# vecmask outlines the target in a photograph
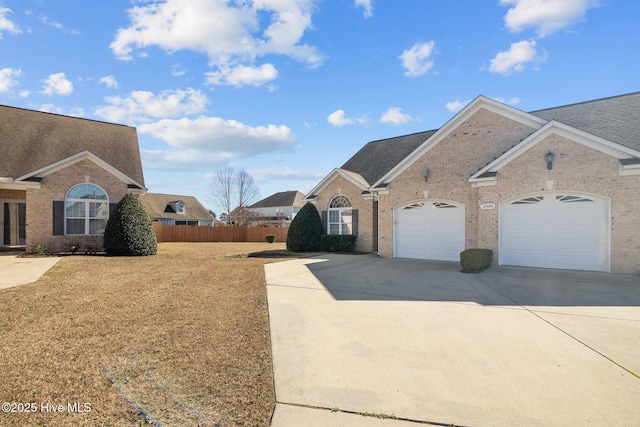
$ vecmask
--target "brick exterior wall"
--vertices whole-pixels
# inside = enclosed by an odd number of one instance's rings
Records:
[[[479,230],[480,228],[479,246],[493,249],[497,261],[499,254],[498,249],[499,207],[500,203],[522,195],[527,195],[532,193],[557,192],[567,193],[576,192],[611,199],[611,272],[617,273],[636,274],[640,273],[640,241],[638,237],[637,214],[640,210],[640,175],[620,176],[619,161],[615,158],[591,148],[553,134],[537,144],[498,171],[497,186],[479,187],[479,203],[494,203],[497,209],[480,211]],[[555,155],[552,170],[547,170],[544,154],[551,150]],[[547,186],[547,181],[553,181],[550,190]]]
[[[53,236],[53,201],[64,201],[67,191],[75,185],[83,183],[90,183],[98,186],[106,192],[109,203],[117,203],[128,192],[127,184],[89,160],[83,160],[70,166],[46,176],[42,180],[40,189],[26,189],[26,245],[27,251],[33,243],[46,243],[49,251],[65,251],[72,242],[79,242],[85,248],[89,246],[102,248],[102,236]]]
[[[380,194],[378,205],[378,255],[393,257],[394,208],[425,199],[455,202],[465,205],[465,248],[480,247],[494,249],[494,260],[499,260],[499,218],[500,204],[518,196],[548,191],[577,192],[608,198],[611,202],[611,273],[640,274],[640,240],[638,236],[637,218],[640,211],[640,175],[620,176],[619,162],[616,158],[557,135],[549,136],[500,169],[497,178],[497,185],[473,188],[468,178],[536,130],[530,127],[485,110],[479,110],[398,176],[390,183],[389,194]],[[340,192],[348,196],[359,211],[360,231],[358,250],[372,250],[372,202],[363,198],[360,190],[342,178],[336,178],[318,194],[317,206],[319,211],[326,210],[330,199]],[[544,156],[550,149],[555,155],[553,169],[548,171]],[[481,203],[494,203],[495,209],[480,210]],[[429,177],[426,183],[422,172],[424,167],[429,167]],[[548,181],[553,181],[551,190],[547,186]]]
[[[338,194],[342,194],[348,197],[352,204],[352,209],[358,209],[358,234],[356,242],[356,251],[369,252],[373,250],[373,200],[364,198],[361,194],[362,190],[351,183],[339,175],[326,186],[318,195],[315,205],[320,214],[324,211],[328,211],[330,201]]]
[[[466,224],[465,229],[465,248],[478,247],[478,217],[479,213],[478,190],[471,187],[468,178],[473,174],[536,130],[486,110],[479,110],[455,129],[421,158],[410,166],[390,183],[389,194],[379,196],[379,255],[393,257],[393,209],[411,202],[426,199],[448,201],[465,205]],[[429,168],[429,177],[426,183],[422,171],[425,167]]]

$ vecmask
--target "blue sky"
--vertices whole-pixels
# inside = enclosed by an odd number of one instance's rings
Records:
[[[258,185],[261,198],[285,190],[308,191],[334,168],[341,165],[368,141],[439,128],[477,95],[485,95],[527,111],[627,93],[640,90],[640,2],[624,0],[187,0],[120,0],[98,1],[58,0],[0,0],[0,104],[58,113],[137,126],[146,184],[151,192],[194,195],[208,207],[218,210],[208,199],[209,176],[217,167],[228,166],[249,171]]]

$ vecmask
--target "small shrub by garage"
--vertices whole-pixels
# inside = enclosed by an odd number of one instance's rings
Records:
[[[137,196],[133,194],[127,194],[120,201],[110,216],[105,229],[104,238],[104,247],[107,254],[112,255],[139,256],[153,255],[157,253],[157,241],[151,218],[146,211]]]
[[[269,243],[275,243],[277,239],[277,235],[273,234],[270,234],[266,235],[266,241]]]
[[[460,253],[460,261],[462,272],[468,273],[471,272],[480,272],[490,267],[493,260],[493,250],[488,249],[471,248],[473,249],[466,249]]]
[[[355,246],[356,236],[350,235],[321,235],[321,250],[327,252],[340,252],[345,253],[350,252],[354,252]]]
[[[315,206],[310,203],[306,203],[296,215],[290,225],[287,236],[286,245],[288,251],[297,252],[316,251],[320,251],[320,239],[323,232],[323,227],[321,218]]]

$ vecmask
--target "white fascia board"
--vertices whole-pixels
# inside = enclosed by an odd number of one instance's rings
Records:
[[[148,190],[143,185],[137,182],[108,163],[98,157],[94,154],[87,150],[86,150],[46,166],[15,179],[17,181],[21,181],[33,177],[43,177],[68,167],[83,160],[89,160],[126,183],[136,185],[144,191]]]
[[[640,175],[640,163],[636,163],[634,164],[624,165],[620,164],[620,176]]]
[[[29,188],[33,189],[37,189],[41,188],[41,184],[38,182],[32,182],[28,181],[22,182],[14,182],[0,181],[0,189],[15,190],[24,190]]]
[[[338,168],[334,168],[328,175],[305,196],[303,200],[308,200],[310,201],[309,197],[316,195],[320,192],[332,181],[337,177],[340,176],[344,178],[351,183],[363,191],[369,189],[369,187],[355,179],[349,174],[345,173],[342,169]]]
[[[515,146],[493,161],[469,178],[468,182],[477,182],[482,181],[481,175],[488,172],[497,172],[502,168],[525,152],[529,149],[549,136],[554,134],[570,140],[614,157],[620,159],[631,157],[640,157],[640,152],[570,126],[556,121],[551,121]]]
[[[374,188],[381,183],[390,182],[441,141],[465,121],[481,109],[485,109],[494,113],[536,129],[542,128],[547,121],[539,117],[483,96],[478,96],[428,139],[411,153],[397,165],[375,183],[371,186]]]

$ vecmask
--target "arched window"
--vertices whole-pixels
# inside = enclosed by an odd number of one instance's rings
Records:
[[[333,198],[329,204],[328,215],[328,234],[338,234],[342,235],[353,234],[353,218],[352,205],[350,199],[344,195],[338,195]]]
[[[95,185],[91,184],[80,184],[71,188],[67,193],[65,199],[65,234],[70,235],[103,235],[107,223],[109,212],[109,205],[107,195],[102,189]]]

